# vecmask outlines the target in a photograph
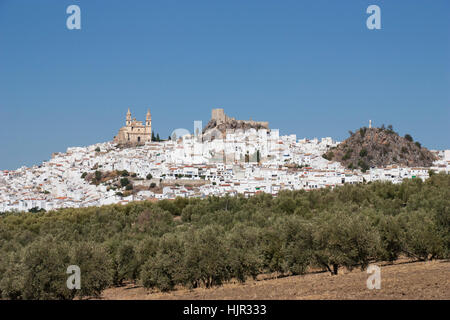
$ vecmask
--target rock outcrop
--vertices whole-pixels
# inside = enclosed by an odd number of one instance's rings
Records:
[[[211,119],[203,130],[203,134],[213,129],[219,130],[221,133],[225,134],[227,129],[240,130],[238,129],[247,130],[253,128],[257,130],[260,129],[269,129],[269,125],[268,122],[264,122],[249,120],[237,120],[234,118],[228,117],[225,113],[223,109],[213,109],[212,112]]]
[[[364,171],[371,167],[383,167],[394,164],[412,167],[429,167],[436,158],[429,150],[421,146],[419,142],[414,142],[411,136],[407,135],[405,137],[401,137],[391,129],[377,128],[364,128],[360,129],[343,142],[323,155],[326,159],[340,162],[343,166],[353,169],[359,168]]]

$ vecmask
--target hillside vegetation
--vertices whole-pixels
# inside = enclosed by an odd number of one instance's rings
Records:
[[[124,206],[116,205],[35,213],[8,213],[0,217],[0,293],[4,299],[72,299],[76,297],[97,296],[106,288],[133,281],[146,287],[169,291],[181,286],[191,288],[218,286],[232,279],[242,282],[263,273],[298,275],[317,268],[336,274],[340,268],[364,268],[372,261],[395,261],[401,254],[419,260],[449,258],[450,240],[450,175],[434,174],[425,183],[418,179],[407,180],[397,185],[379,182],[361,185],[346,185],[333,189],[323,189],[312,191],[283,191],[275,198],[267,194],[260,194],[247,199],[241,196],[220,198],[163,200],[155,203],[137,202]],[[79,265],[81,270],[81,290],[70,290],[66,288],[68,265]]]
[[[368,128],[364,127],[355,132],[350,132],[350,137],[344,141],[335,148],[333,148],[322,156],[327,159],[340,162],[341,164],[350,169],[360,169],[364,172],[371,167],[383,167],[394,164],[402,165],[412,167],[430,167],[436,158],[429,150],[421,146],[419,142],[414,142],[412,136],[408,134],[401,138],[390,126],[387,128]]]

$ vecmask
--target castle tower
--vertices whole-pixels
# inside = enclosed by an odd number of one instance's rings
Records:
[[[225,122],[226,122],[227,118],[224,112],[224,109],[220,108],[215,108],[217,109],[212,109],[211,118],[211,119],[216,121],[217,124],[221,124]]]
[[[149,108],[146,115],[145,130],[145,132],[149,134],[151,134],[151,114]]]
[[[129,108],[128,107],[128,111],[126,115],[126,126],[130,126],[131,124],[131,113]]]

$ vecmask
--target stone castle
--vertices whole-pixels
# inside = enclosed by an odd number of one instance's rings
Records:
[[[211,120],[212,120],[216,121],[216,125],[219,125],[232,122],[237,121],[247,124],[251,126],[258,126],[266,128],[268,128],[269,124],[268,122],[248,120],[237,120],[233,117],[229,117],[225,114],[224,109],[220,108],[215,108],[217,109],[212,109]]]
[[[116,137],[114,137],[114,142],[120,144],[142,144],[148,141],[151,141],[152,136],[151,121],[151,117],[150,110],[148,110],[146,115],[145,126],[141,121],[137,121],[136,118],[131,119],[131,113],[129,108],[126,117],[126,126],[120,128],[118,133]]]
[[[252,119],[248,120],[237,120],[233,117],[229,117],[225,114],[224,109],[219,108],[217,109],[212,109],[211,119],[207,125],[203,130],[203,134],[204,133],[209,130],[213,129],[217,129],[224,132],[228,129],[241,129],[246,130],[251,128],[260,129],[269,129],[269,123],[266,121],[253,121]]]

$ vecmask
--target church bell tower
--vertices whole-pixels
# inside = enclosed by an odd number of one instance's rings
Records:
[[[149,108],[146,115],[145,130],[145,132],[151,134],[151,114]]]
[[[131,124],[131,113],[129,108],[128,107],[128,111],[126,115],[126,126],[130,126]]]

